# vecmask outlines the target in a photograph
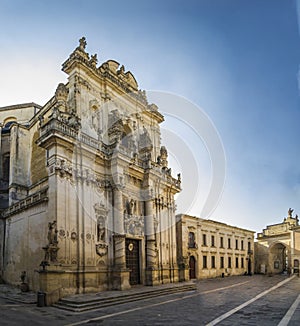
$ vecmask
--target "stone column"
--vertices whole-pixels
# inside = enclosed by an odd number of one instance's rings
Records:
[[[112,288],[118,290],[124,290],[130,288],[129,280],[130,272],[126,267],[126,255],[124,227],[123,204],[122,193],[117,187],[113,191],[113,201],[114,223],[114,237],[113,235],[114,242],[114,268],[112,282]]]
[[[155,265],[156,261],[155,242],[154,219],[153,221],[153,201],[149,199],[146,203],[145,225],[146,245],[147,249],[146,254],[147,263],[147,267],[151,267]]]
[[[153,210],[153,200],[151,199],[145,202],[145,225],[146,247],[146,285],[153,285],[158,284],[158,270],[156,262],[156,258],[155,237],[154,223]]]
[[[123,211],[122,194],[120,190],[116,188],[115,188],[113,193],[114,197],[114,231],[114,260],[115,266],[119,267],[124,268],[126,267],[125,246],[124,223]]]

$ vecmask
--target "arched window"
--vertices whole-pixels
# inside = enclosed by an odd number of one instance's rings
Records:
[[[5,134],[10,132],[10,128],[11,124],[12,124],[16,121],[14,119],[13,121],[9,121],[5,123],[2,129],[2,133]]]

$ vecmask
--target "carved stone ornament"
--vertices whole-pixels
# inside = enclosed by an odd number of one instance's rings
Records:
[[[68,90],[66,86],[64,85],[66,84],[60,83],[57,87],[55,94],[55,97],[58,102],[63,101],[61,102],[66,102],[67,100],[68,94]]]
[[[133,243],[129,243],[128,248],[129,251],[133,251],[134,247],[134,244]]]
[[[101,257],[105,256],[107,253],[108,249],[108,245],[105,243],[101,243],[103,242],[96,244],[96,253]]]
[[[141,236],[143,235],[144,225],[144,220],[143,216],[131,215],[125,214],[124,219],[124,224],[125,232],[128,234],[137,236]]]
[[[77,238],[77,233],[76,232],[72,232],[71,234],[71,238],[74,242]]]

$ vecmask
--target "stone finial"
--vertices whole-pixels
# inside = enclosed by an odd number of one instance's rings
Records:
[[[87,44],[86,39],[87,38],[83,37],[82,38],[81,37],[79,41],[79,45],[78,49],[82,51],[86,51],[85,50]]]
[[[163,158],[167,158],[168,157],[168,153],[166,147],[165,146],[161,146],[160,151],[161,157]]]
[[[68,90],[66,86],[62,83],[60,83],[57,88],[55,94],[56,100],[59,101],[66,101],[67,99],[68,94]]]
[[[168,154],[167,150],[165,146],[161,146],[160,151],[160,164],[165,168],[167,168],[168,164]]]
[[[123,75],[125,71],[125,68],[123,64],[117,72],[117,74],[122,74]]]
[[[93,54],[95,55],[91,55],[90,63],[94,66],[96,66],[98,62],[97,55],[98,54]]]

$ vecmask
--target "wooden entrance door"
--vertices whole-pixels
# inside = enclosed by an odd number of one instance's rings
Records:
[[[139,253],[140,241],[138,240],[130,239],[126,239],[126,266],[130,271],[130,277],[129,281],[131,285],[141,284],[140,283],[140,264]]]
[[[195,279],[196,277],[196,261],[194,256],[190,256],[189,263],[189,278],[191,279]]]

